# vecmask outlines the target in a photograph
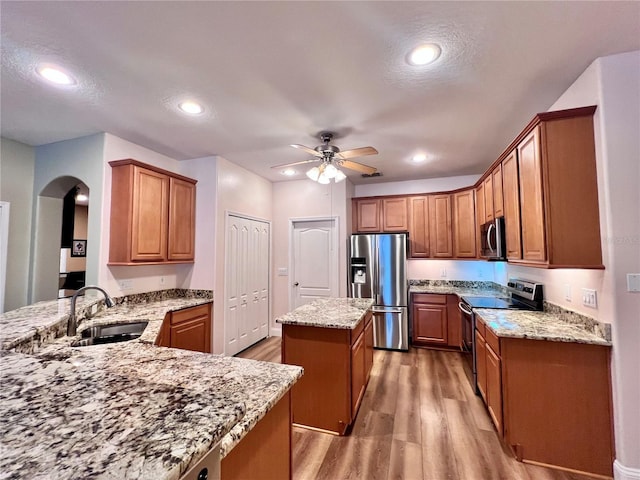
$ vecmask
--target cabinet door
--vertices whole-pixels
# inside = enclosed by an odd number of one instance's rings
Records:
[[[351,407],[352,419],[355,418],[360,402],[364,393],[366,383],[365,364],[365,347],[364,342],[365,336],[363,331],[361,333],[351,347]]]
[[[382,228],[384,232],[404,232],[408,231],[408,200],[406,196],[401,198],[396,198],[382,199],[382,221],[383,223]]]
[[[486,354],[487,347],[484,339],[476,329],[475,333],[476,351],[477,386],[482,397],[486,403],[487,397],[487,377]]]
[[[442,305],[420,304],[418,303],[413,305],[413,310],[412,314],[413,322],[413,342],[417,344],[427,344],[448,345],[448,326],[447,309],[446,304]]]
[[[486,399],[488,411],[499,434],[501,437],[503,433],[502,422],[502,391],[501,368],[501,361],[497,354],[488,346],[486,348]]]
[[[493,180],[492,175],[488,175],[483,183],[484,185],[485,211],[485,219],[484,223],[493,220],[494,216],[493,191]]]
[[[169,215],[168,260],[194,260],[195,238],[195,184],[176,178],[170,178],[170,202]]]
[[[546,261],[545,222],[543,206],[542,173],[541,156],[539,138],[539,127],[536,127],[517,147],[520,171],[519,178],[521,214],[522,244],[522,256],[523,260]]]
[[[353,214],[355,215],[355,223],[354,227],[355,232],[381,232],[381,203],[380,199],[364,199],[362,200],[354,200],[355,206]]]
[[[134,166],[134,177],[132,207],[132,238],[131,261],[165,261],[167,256],[168,203],[169,199],[169,178],[165,175],[136,166]]]
[[[373,327],[372,314],[369,313],[366,322],[367,322],[364,331],[365,353],[365,379],[368,379],[373,365],[374,349],[374,336]]]
[[[428,205],[428,196],[409,197],[409,231],[410,253],[410,258],[429,258],[429,238]]]
[[[451,200],[451,195],[433,195],[429,197],[429,220],[430,242],[430,249],[431,257],[438,258],[449,258],[453,256],[452,225]]]
[[[503,193],[507,257],[510,260],[522,259],[521,240],[520,209],[517,154],[515,149],[508,157],[503,160],[502,168]]]
[[[471,189],[466,191],[457,193],[453,195],[454,203],[454,251],[455,257],[464,258],[476,258],[476,252],[475,214],[474,205],[474,191]]]
[[[485,205],[485,199],[484,182],[477,187],[475,192],[476,198],[476,213],[478,228],[486,222]]]
[[[499,217],[504,216],[504,212],[503,203],[504,205],[503,194],[502,171],[501,165],[498,165],[494,170],[492,174],[493,197],[493,201],[494,217]]]
[[[170,347],[209,353],[211,349],[211,304],[180,310],[171,314],[169,333],[170,341]]]
[[[457,295],[447,295],[447,305],[448,325],[447,329],[448,341],[448,346],[453,347],[460,348],[462,343],[462,319],[460,310],[458,306],[459,300]]]

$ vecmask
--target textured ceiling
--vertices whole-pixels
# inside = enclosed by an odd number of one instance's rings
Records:
[[[356,159],[382,170],[383,178],[366,180],[350,173],[354,184],[481,173],[537,112],[545,111],[596,57],[640,49],[640,2],[112,2],[0,2],[2,43],[1,104],[2,136],[35,146],[104,131],[178,159],[219,155],[275,182],[287,179],[269,166],[311,158],[306,153],[286,146],[295,142],[313,147],[319,143],[315,135],[322,130],[337,130],[341,137],[334,142],[343,149],[373,145],[380,155]],[[41,62],[57,63],[75,74],[81,84],[75,90],[51,88],[33,76],[34,67]],[[411,67],[404,59],[410,48],[424,42],[436,42],[443,48],[442,58],[428,67]],[[176,103],[189,96],[205,104],[206,114],[194,119],[176,112]],[[416,152],[426,152],[429,161],[416,166],[408,160]]]

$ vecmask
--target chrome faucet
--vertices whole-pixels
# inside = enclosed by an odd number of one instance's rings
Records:
[[[67,328],[67,336],[75,336],[77,332],[76,300],[79,295],[80,294],[90,289],[94,289],[97,290],[103,294],[105,298],[105,304],[108,309],[116,305],[115,304],[114,300],[109,296],[105,290],[97,286],[89,285],[81,288],[72,296],[71,301],[71,305],[69,318]]]

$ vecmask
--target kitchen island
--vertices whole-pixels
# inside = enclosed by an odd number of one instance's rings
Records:
[[[155,346],[166,313],[212,301],[209,295],[174,295],[148,298],[140,303],[117,300],[118,306],[98,313],[96,317],[81,323],[79,332],[95,323],[113,323],[142,319],[150,320],[147,329],[139,339],[120,343],[73,348],[69,344],[78,337],[59,337],[68,316],[69,300],[44,302],[0,315],[3,346],[14,347],[1,352],[3,388],[0,392],[1,471],[10,478],[78,479],[84,478],[119,479],[180,479],[192,468],[212,456],[218,467],[210,472],[209,478],[217,478],[222,458],[222,478],[234,478],[235,470],[224,467],[227,458],[231,459],[275,412],[288,421],[279,430],[290,435],[289,390],[302,374],[302,368]],[[287,435],[285,445],[290,453],[290,439]],[[15,324],[18,332],[10,331]],[[252,465],[253,457],[245,464]]]
[[[354,421],[365,391],[373,360],[373,327],[371,309],[373,299],[323,298],[302,306],[276,319],[282,326],[282,363],[304,366],[305,376],[291,389],[293,424],[341,435],[347,434]]]

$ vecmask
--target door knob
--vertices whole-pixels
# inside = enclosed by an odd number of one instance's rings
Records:
[[[299,286],[299,282],[295,282],[294,285],[294,286],[298,287],[296,286]]]

